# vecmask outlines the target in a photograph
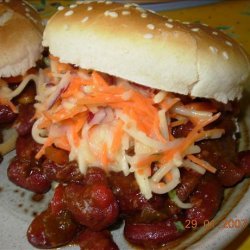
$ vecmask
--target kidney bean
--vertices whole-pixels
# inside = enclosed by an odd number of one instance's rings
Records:
[[[108,185],[107,175],[106,174],[104,170],[98,167],[89,167],[85,176],[84,183],[88,185],[96,184],[101,183],[107,185]]]
[[[79,183],[83,182],[84,177],[82,173],[80,171],[77,162],[73,161],[75,162],[69,162],[66,164],[57,172],[56,176],[56,180],[60,182],[79,182]]]
[[[216,177],[216,176],[210,174],[206,174],[202,179],[195,190],[191,195],[190,197],[190,201],[193,205],[193,207],[189,209],[186,210],[186,218],[190,220],[193,220],[197,222],[197,225],[203,225],[205,220],[210,220],[214,217],[218,210],[220,206],[223,196],[223,189],[220,183]]]
[[[149,206],[145,206],[139,213],[135,213],[134,215],[130,215],[131,218],[133,218],[133,221],[139,223],[153,223],[163,221],[169,218],[169,214],[166,210],[166,209],[165,205],[161,210],[156,210]]]
[[[112,236],[110,232],[106,230],[105,231],[95,232],[88,230],[84,230],[86,231],[81,232],[77,238],[77,241],[80,246],[80,249],[83,250],[117,250],[119,249],[115,242],[113,240]]]
[[[245,150],[247,151],[243,151],[239,152],[238,156],[240,168],[242,168],[245,173],[245,176],[250,177],[250,150]]]
[[[62,211],[56,215],[51,213],[50,208],[40,214],[33,220],[28,229],[27,234],[28,241],[35,247],[40,248],[46,249],[51,248],[56,248],[65,245],[71,241],[74,237],[77,232],[78,225],[72,220],[71,212],[66,211]]]
[[[176,222],[177,223],[183,223],[177,218],[170,218],[162,222],[153,223],[149,224],[143,223],[137,223],[131,222],[127,220],[125,223],[124,231],[124,235],[125,237],[130,243],[148,248],[158,247],[169,242],[178,238],[185,232],[185,228],[183,226],[183,231],[178,229]]]
[[[12,161],[9,166],[7,172],[9,180],[16,184],[16,185],[37,193],[46,193],[51,187],[51,183],[41,169],[39,165],[36,165],[36,164],[24,159],[16,157]]]
[[[102,183],[108,185],[108,182],[106,174],[104,170],[98,167],[89,167],[85,176],[80,172],[77,162],[73,161],[65,164],[58,164],[50,160],[46,159],[43,163],[42,167],[45,173],[51,181],[56,181],[62,183],[66,183],[70,182],[81,183],[88,185],[91,185],[97,183]]]
[[[13,122],[16,118],[17,116],[17,114],[12,111],[11,108],[5,105],[1,105],[0,103],[0,124]]]
[[[218,178],[222,185],[227,186],[225,187],[233,186],[243,179],[245,173],[243,169],[239,167],[237,163],[238,159],[237,158],[236,141],[230,136],[226,136],[221,139],[207,140],[199,143],[201,150],[200,157],[206,160],[212,165],[217,168],[216,174]]]
[[[165,202],[164,203],[164,209],[166,213],[166,215],[167,213],[169,217],[174,216],[180,214],[182,210],[181,209],[181,208],[177,206],[175,202],[173,202],[170,198],[166,198]]]
[[[111,172],[110,175],[109,181],[113,191],[114,195],[115,195],[119,205],[121,212],[127,215],[136,213],[137,212],[141,212],[145,207],[151,208],[155,210],[161,210],[163,206],[164,202],[164,197],[162,196],[156,195],[154,194],[152,198],[148,201],[141,193],[139,187],[134,177],[135,176],[131,174],[127,176],[124,176],[124,174],[120,172],[120,173]]]
[[[245,173],[243,168],[238,167],[234,164],[231,162],[225,162],[221,161],[219,168],[217,172],[217,176],[221,184],[226,187],[230,187],[233,186],[239,182],[244,178]]]
[[[182,168],[181,171],[181,182],[176,188],[176,193],[180,199],[180,200],[184,201],[188,199],[189,196],[193,191],[198,184],[202,176],[202,175],[196,172],[191,169],[186,169]]]
[[[44,173],[50,181],[55,181],[62,182],[60,181],[56,178],[57,173],[64,168],[64,165],[60,165],[55,163],[56,162],[50,161],[52,160],[45,159],[43,163],[42,164],[42,168]]]
[[[66,210],[65,203],[64,195],[65,191],[65,189],[63,185],[59,184],[56,188],[54,192],[54,195],[51,201],[50,200],[49,208],[51,209],[51,213],[54,214],[60,214],[61,211]]]
[[[31,131],[34,121],[33,116],[34,118],[35,110],[33,104],[21,104],[19,107],[19,111],[18,116],[16,120],[14,125],[19,135],[23,136],[31,133]]]
[[[115,222],[118,216],[118,205],[112,192],[105,184],[84,185],[73,183],[69,183],[65,188],[65,203],[68,210],[72,212],[74,218],[81,224],[88,227],[93,230],[101,230],[109,226]]]
[[[23,158],[27,160],[35,159],[34,158],[37,153],[38,153],[41,148],[41,145],[35,142],[30,134],[25,136],[18,136],[16,143],[16,154],[18,158]]]

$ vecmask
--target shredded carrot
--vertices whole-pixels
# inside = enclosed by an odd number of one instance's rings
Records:
[[[80,87],[81,88],[83,86],[92,85],[92,81],[86,80],[83,79],[77,76],[74,76],[70,81],[70,83],[66,91],[65,91],[61,94],[61,98],[67,98],[71,96],[73,96],[79,91],[81,91]]]
[[[171,133],[171,127],[178,126],[190,121],[195,125],[187,136],[177,145],[169,150],[155,154],[148,155],[139,161],[135,165],[137,173],[145,174],[145,171],[151,171],[151,164],[156,161],[160,164],[164,164],[172,160],[178,154],[184,153],[188,147],[196,142],[196,140],[208,134],[203,128],[217,119],[220,115],[220,112],[207,119],[201,119],[189,117],[183,117],[174,113],[173,106],[178,103],[186,108],[211,112],[217,111],[213,106],[206,103],[191,103],[187,105],[183,105],[178,97],[172,94],[167,93],[163,101],[156,105],[153,100],[154,96],[153,92],[145,94],[140,92],[135,89],[126,87],[121,84],[119,86],[111,84],[105,75],[94,70],[85,80],[83,76],[72,74],[69,85],[50,109],[42,112],[44,118],[38,128],[43,128],[49,131],[50,127],[57,123],[71,133],[72,139],[63,134],[60,138],[49,137],[41,149],[36,156],[37,159],[44,154],[46,147],[53,145],[67,151],[71,151],[71,142],[77,147],[80,143],[82,136],[81,132],[83,127],[87,123],[91,108],[93,106],[93,113],[95,116],[95,109],[109,107],[115,110],[119,110],[133,121],[139,131],[143,132],[149,137],[166,144],[166,140],[161,133],[160,127],[159,108],[163,108],[168,112],[167,117],[178,119],[168,124],[170,142],[176,140]],[[124,121],[118,120],[113,132],[113,138],[110,149],[112,156],[115,156],[119,151],[124,133]],[[109,158],[108,143],[102,143],[100,156],[96,152],[92,152],[94,156],[98,157],[104,170],[108,171],[108,167],[111,161]],[[189,159],[202,167],[214,173],[216,169],[204,161],[192,155],[188,155]],[[57,63],[57,71],[62,72],[75,70],[77,69],[59,62],[58,58],[52,57]],[[171,172],[165,175],[166,180],[170,181],[174,178]],[[49,70],[46,74],[54,80],[53,75]],[[213,134],[219,133],[222,131],[215,130],[210,132]],[[91,128],[88,133],[92,133]]]
[[[53,139],[54,138],[48,137],[46,141],[43,145],[41,149],[39,151],[35,156],[36,159],[40,159],[42,155],[43,156],[45,153],[45,149],[53,144]]]
[[[169,183],[173,178],[173,176],[171,172],[168,172],[165,176],[165,177]]]
[[[180,101],[180,100],[181,99],[177,98],[170,99],[166,96],[164,101],[160,104],[161,108],[165,109],[167,111],[173,107],[176,103]],[[167,100],[169,101],[166,101]]]
[[[68,142],[68,140],[66,136],[60,136],[62,137],[58,137],[54,138],[54,145],[59,148],[63,149],[67,151],[70,151],[70,146]]]
[[[51,124],[52,123],[51,119],[47,118],[49,117],[43,116],[43,118],[41,122],[39,123],[38,127],[39,129],[48,128]]]
[[[188,155],[187,158],[193,162],[197,164],[203,168],[207,170],[212,173],[214,173],[218,170],[216,168],[212,166],[207,162],[196,157],[197,156],[192,155]]]
[[[111,152],[114,156],[117,153],[120,147],[123,134],[123,122],[120,120],[119,120],[113,135],[113,139],[111,147]]]
[[[164,143],[166,143],[166,140],[161,133],[159,127],[159,122],[160,124],[159,120],[159,116],[158,115],[156,116],[155,117],[153,121],[153,130],[154,134],[158,140]]]
[[[87,110],[86,107],[82,106],[76,106],[71,109],[66,109],[62,108],[57,111],[58,112],[52,112],[54,111],[50,110],[46,112],[44,112],[45,117],[49,120],[54,122],[60,122],[60,121],[68,119],[77,115]]]
[[[96,71],[95,70],[92,74],[93,84],[97,86],[102,86],[106,87],[109,86],[109,82],[108,84],[103,77],[102,78],[101,74]]]
[[[176,153],[180,153],[181,154],[191,145],[199,138],[200,134],[199,132],[207,125],[218,119],[220,115],[220,113],[217,113],[217,114],[205,120],[201,120],[193,129],[183,141],[183,143],[177,147],[165,152],[164,155],[161,160],[161,163],[165,163],[171,161]]]
[[[108,147],[106,143],[104,143],[102,147],[101,160],[100,158],[103,167],[105,168],[103,169],[107,171],[108,163],[109,165],[108,152]]]
[[[87,113],[82,113],[75,116],[71,119],[64,120],[62,123],[62,125],[64,125],[72,129],[71,130],[71,131],[74,143],[77,146],[79,146],[80,141],[80,137],[79,133],[85,123],[87,119]]]

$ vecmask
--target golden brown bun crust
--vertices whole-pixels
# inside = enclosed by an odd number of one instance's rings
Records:
[[[0,1],[0,51],[1,55],[0,66],[0,77],[7,77],[21,75],[25,73],[29,69],[35,65],[37,60],[40,58],[42,49],[41,43],[42,37],[42,31],[43,29],[41,20],[38,14],[29,4],[24,1],[18,0],[6,0],[4,1]]]
[[[249,77],[250,67],[249,60],[244,50],[232,39],[221,32],[201,24],[186,24],[163,17],[130,4],[124,5],[107,1],[91,2],[83,3],[79,2],[67,8],[61,9],[50,19],[44,33],[43,45],[48,46],[51,53],[63,62],[74,64],[83,68],[94,69],[154,88],[199,97],[213,98],[223,103],[241,97],[242,85]]]

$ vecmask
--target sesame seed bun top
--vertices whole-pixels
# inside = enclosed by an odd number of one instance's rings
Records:
[[[43,45],[48,46],[51,54],[60,58],[61,62],[73,64],[83,68],[97,70],[147,86],[158,89],[198,97],[212,98],[225,103],[230,100],[239,99],[241,95],[243,83],[248,79],[250,71],[250,65],[248,57],[243,48],[232,39],[219,31],[202,24],[194,24],[184,23],[163,17],[153,12],[145,10],[133,4],[121,4],[108,1],[89,2],[77,1],[77,3],[66,8],[60,7],[58,11],[49,21],[44,33]]]
[[[25,73],[29,69],[35,65],[37,60],[40,58],[42,49],[41,41],[43,28],[41,20],[38,14],[27,2],[18,0],[7,0],[3,1],[0,1],[0,51],[1,55],[0,66],[0,77],[7,77],[21,75]]]

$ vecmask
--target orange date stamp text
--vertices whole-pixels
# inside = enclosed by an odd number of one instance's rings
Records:
[[[243,229],[247,227],[249,223],[249,220],[244,218],[225,218],[227,219],[223,219],[219,224],[219,228],[222,229]],[[199,225],[197,220],[195,219],[191,219],[193,220],[185,220],[185,225],[183,226],[187,229],[192,229],[194,230],[198,228],[199,227],[204,227],[208,230],[212,229],[218,225],[218,223],[214,220],[204,220],[202,225]]]

